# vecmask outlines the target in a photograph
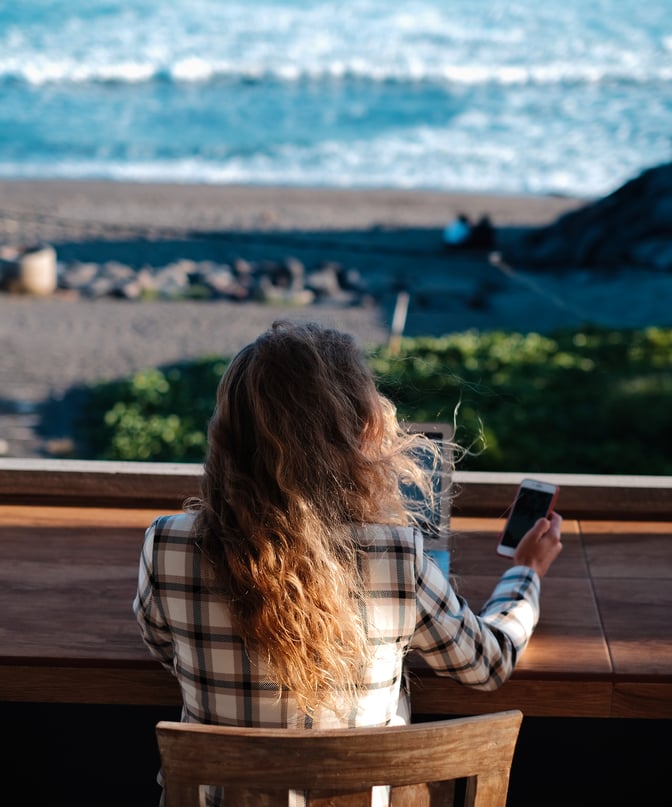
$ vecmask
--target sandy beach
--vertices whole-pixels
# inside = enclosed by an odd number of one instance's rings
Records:
[[[292,188],[124,184],[108,182],[0,181],[0,246],[48,243],[55,247],[59,262],[121,262],[131,267],[160,266],[175,260],[281,260],[291,255],[309,266],[329,261],[357,271],[379,293],[370,305],[354,307],[322,304],[303,308],[224,301],[175,301],[77,300],[60,293],[44,298],[0,294],[0,439],[6,456],[51,456],[67,436],[67,417],[56,418],[51,434],[36,436],[45,402],[56,402],[74,385],[124,376],[136,370],[204,355],[231,355],[278,316],[320,320],[353,333],[363,345],[384,343],[389,337],[396,288],[409,289],[410,301],[404,332],[409,335],[436,335],[470,328],[548,331],[555,327],[593,322],[618,327],[671,324],[672,277],[662,273],[626,270],[606,274],[576,271],[534,274],[495,264],[486,253],[447,252],[442,241],[442,229],[461,212],[475,220],[487,214],[502,239],[522,228],[552,223],[559,215],[588,203],[581,199],[382,190],[359,191]]]

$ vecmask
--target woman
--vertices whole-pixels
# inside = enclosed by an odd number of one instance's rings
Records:
[[[416,650],[438,674],[486,691],[498,688],[509,678],[539,619],[539,582],[561,550],[559,515],[540,520],[521,542],[513,562],[478,615],[473,612],[423,550],[422,532],[416,527],[418,498],[408,491],[419,490],[431,505],[432,482],[421,452],[436,450],[428,438],[407,433],[399,424],[393,404],[378,392],[372,374],[351,336],[315,325],[279,321],[238,353],[222,377],[211,422],[201,495],[182,514],[158,517],[146,531],[134,608],[147,649],[177,676],[182,692],[184,721],[246,726],[337,727],[383,725],[410,720],[401,664],[409,650]]]

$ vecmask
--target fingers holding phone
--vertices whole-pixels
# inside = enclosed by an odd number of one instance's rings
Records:
[[[513,558],[515,564],[528,566],[536,571],[539,576],[543,578],[562,550],[561,535],[562,517],[554,512],[549,514],[547,518],[540,518],[524,536],[516,548]]]
[[[531,479],[524,479],[520,484],[513,502],[510,508],[507,520],[498,542],[497,551],[502,556],[512,558],[516,564],[531,566],[540,576],[544,575],[561,550],[560,534],[562,518],[552,512],[559,493],[559,487],[552,483]]]
[[[517,546],[523,537],[539,518],[548,517],[554,506],[558,496],[559,489],[557,485],[548,482],[532,479],[522,479],[513,502],[509,509],[508,517],[497,546],[497,553],[505,557],[514,557]]]

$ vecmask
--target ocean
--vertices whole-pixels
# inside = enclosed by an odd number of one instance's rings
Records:
[[[509,3],[480,0],[346,0],[335,2],[292,0],[8,0],[0,4],[0,178],[81,178],[134,181],[420,189],[595,197],[610,192],[644,169],[672,159],[672,2],[665,0],[518,0]]]

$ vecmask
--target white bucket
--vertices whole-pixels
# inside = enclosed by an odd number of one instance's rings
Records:
[[[42,296],[51,294],[57,289],[57,259],[55,249],[47,244],[18,250],[11,263],[7,285],[9,291]]]

